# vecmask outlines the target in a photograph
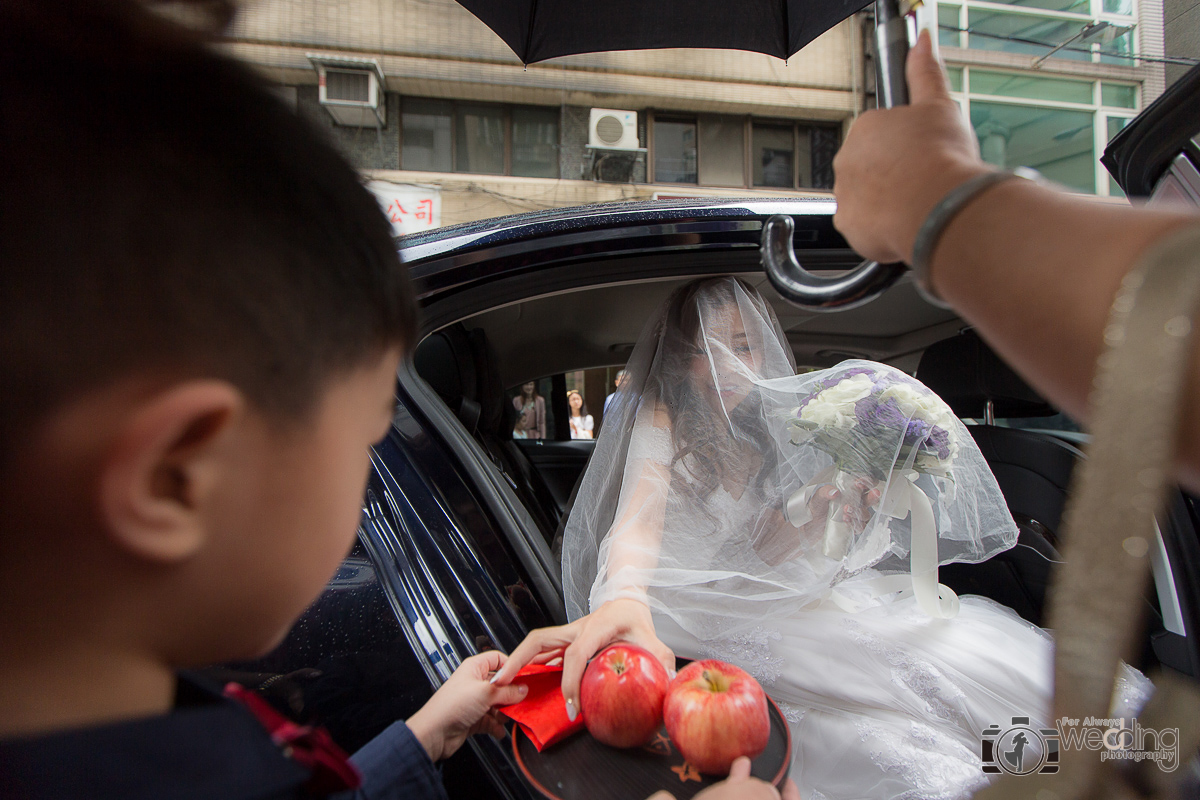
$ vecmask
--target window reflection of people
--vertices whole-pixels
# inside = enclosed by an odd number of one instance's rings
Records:
[[[626,376],[626,370],[622,369],[617,374],[614,381],[615,390],[606,397],[605,400],[603,410],[606,415],[609,411],[612,403],[616,397],[619,390]]]
[[[546,439],[545,400],[538,392],[536,382],[531,381],[524,384],[520,395],[513,398],[513,404],[518,414],[512,437],[519,439]]]
[[[572,390],[567,393],[568,404],[570,411],[570,435],[572,439],[592,439],[594,427],[593,417],[588,412],[582,396],[578,391]]]

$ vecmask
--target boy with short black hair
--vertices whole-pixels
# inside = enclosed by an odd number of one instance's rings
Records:
[[[352,169],[238,64],[212,54],[201,40],[127,0],[3,0],[0,4],[0,510],[0,796],[23,798],[311,798],[357,794],[372,799],[445,797],[434,762],[450,755],[473,733],[504,733],[492,708],[521,700],[526,688],[489,682],[506,657],[494,651],[469,658],[415,715],[386,729],[347,762],[325,736],[293,726],[242,689],[232,701],[178,668],[252,657],[272,649],[327,581],[353,542],[369,467],[368,450],[391,426],[396,366],[417,337],[415,300],[381,212]],[[779,797],[743,760],[706,799]]]
[[[263,89],[247,69],[212,53],[201,40],[128,1],[6,0],[0,7],[0,504],[0,795],[21,797],[312,797],[353,788],[356,774],[316,739],[297,740],[287,757],[248,708],[177,672],[181,667],[255,656],[272,648],[324,585],[354,540],[371,445],[387,433],[393,412],[395,369],[417,335],[414,297],[380,211],[351,168]],[[370,797],[443,795],[433,762],[453,752],[474,731],[502,732],[490,709],[519,699],[523,692],[487,682],[505,657],[491,652],[469,659],[416,715],[389,728],[355,757]]]

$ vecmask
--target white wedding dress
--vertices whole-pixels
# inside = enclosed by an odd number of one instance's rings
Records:
[[[986,729],[1025,716],[1035,728],[1051,725],[1052,642],[1048,634],[1001,605],[980,597],[955,598],[944,586],[933,604],[896,587],[908,581],[915,587],[921,523],[914,509],[923,503],[931,512],[926,533],[934,547],[934,563],[980,561],[1015,544],[1016,532],[994,479],[961,422],[941,416],[937,399],[856,441],[854,476],[883,494],[856,508],[864,516],[858,527],[811,519],[793,506],[810,502],[815,486],[830,484],[832,443],[789,440],[788,425],[806,399],[859,373],[904,384],[905,392],[929,391],[892,369],[867,362],[848,362],[831,371],[797,376],[772,313],[752,289],[730,280],[705,283],[671,299],[635,348],[619,398],[582,484],[564,538],[564,583],[572,619],[616,597],[634,597],[649,603],[658,637],[683,658],[719,658],[754,674],[788,719],[793,739],[792,777],[806,800],[962,799],[988,783],[980,753]],[[940,471],[919,460],[936,449],[926,441],[881,441],[891,429],[913,438],[914,420],[934,419],[950,434]],[[1114,716],[1134,715],[1153,688],[1138,671],[1123,667]],[[870,398],[849,398],[847,407],[877,411]],[[828,425],[857,425],[834,415]],[[847,497],[851,481],[837,483]]]

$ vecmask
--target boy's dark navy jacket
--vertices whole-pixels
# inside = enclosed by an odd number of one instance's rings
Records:
[[[176,799],[275,800],[315,797],[304,788],[310,772],[285,756],[253,714],[239,702],[227,698],[203,681],[182,673],[179,679],[175,708],[170,714],[25,739],[0,739],[0,798],[120,798],[124,800],[172,800]],[[363,777],[358,790],[332,795],[337,800],[446,800],[439,773],[421,744],[403,722],[396,722],[355,754],[351,759]]]

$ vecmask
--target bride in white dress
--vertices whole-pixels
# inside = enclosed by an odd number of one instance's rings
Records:
[[[773,311],[751,287],[728,277],[695,283],[674,293],[639,339],[563,533],[563,579],[570,625],[531,633],[498,677],[504,683],[522,664],[564,656],[564,689],[570,715],[584,661],[604,645],[619,638],[643,644],[672,667],[673,656],[718,658],[741,666],[756,677],[789,718],[795,749],[791,775],[805,799],[964,798],[988,783],[980,757],[985,728],[1027,716],[1034,728],[1051,725],[1052,643],[1048,634],[1001,605],[980,597],[959,597],[936,581],[938,564],[982,561],[1016,544],[1017,532],[994,478],[966,428],[934,394],[910,377],[881,364],[852,360],[829,370],[799,375]],[[1134,714],[1152,687],[1141,674],[1125,666],[1116,714]]]

